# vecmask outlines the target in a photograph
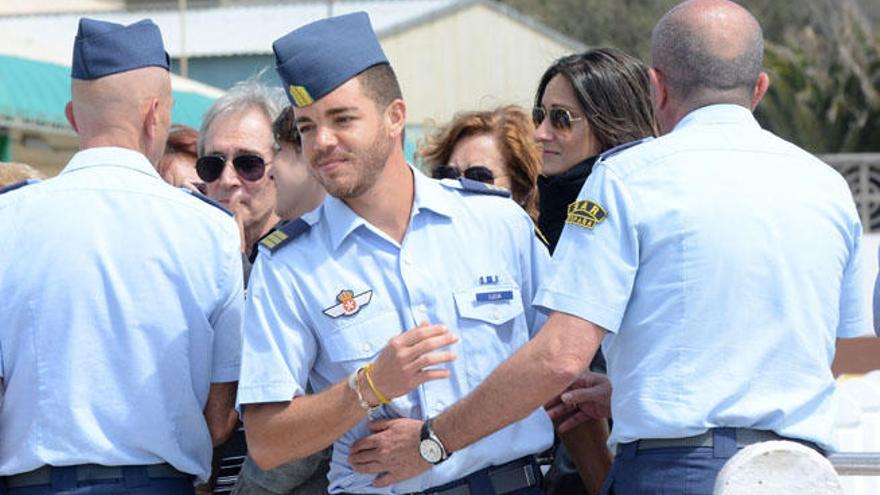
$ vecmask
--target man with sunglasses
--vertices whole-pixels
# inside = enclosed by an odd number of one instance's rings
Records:
[[[291,32],[274,43],[278,70],[294,104],[295,121],[312,174],[330,193],[321,206],[261,240],[250,283],[242,376],[238,395],[252,456],[259,465],[269,468],[333,445],[329,491],[333,493],[481,493],[540,493],[540,475],[533,455],[552,444],[552,426],[545,412],[538,407],[512,427],[449,457],[425,421],[474,389],[490,371],[530,338],[544,319],[529,303],[550,258],[527,214],[502,191],[469,179],[434,181],[405,163],[401,140],[407,112],[395,75],[380,46],[365,12],[321,20]],[[423,431],[422,463],[432,471],[392,487],[369,460],[375,453],[369,446],[371,433],[394,437],[399,429],[415,434],[412,452],[419,452],[419,432]],[[388,429],[390,418],[402,418]],[[304,394],[308,383],[316,393]]]
[[[436,435],[453,451],[508,425],[561,391],[573,373],[584,367],[602,342],[608,364],[614,424],[609,442],[617,453],[603,492],[618,494],[712,494],[719,470],[742,446],[786,438],[823,451],[834,449],[835,383],[830,369],[836,338],[855,337],[870,329],[861,252],[861,226],[847,182],[834,170],[810,154],[762,129],[751,113],[767,91],[768,77],[762,70],[763,38],[759,23],[744,7],[727,0],[689,0],[671,9],[653,31],[650,77],[662,137],[623,145],[602,155],[569,212],[550,272],[534,302],[554,311],[536,338],[503,364],[473,393],[434,420]],[[390,453],[385,442],[376,469],[389,472],[393,481],[420,473],[418,456],[403,449]],[[556,373],[546,359],[567,363],[568,373]]]
[[[212,446],[224,441],[235,423],[234,396],[239,367],[243,289],[237,227],[228,214],[204,198],[166,184],[156,170],[169,132],[172,101],[169,61],[158,27],[147,19],[128,26],[82,18],[74,41],[71,96],[64,112],[80,140],[80,148],[58,177],[0,195],[0,257],[0,375],[6,398],[0,410],[0,481],[11,494],[194,494],[193,482],[206,482],[210,472]],[[7,263],[15,253],[23,254],[24,261]]]
[[[280,219],[275,211],[276,195],[272,172],[273,163],[278,149],[272,130],[272,124],[283,108],[284,95],[256,80],[249,80],[237,84],[214,102],[205,115],[199,135],[196,169],[199,176],[206,184],[207,195],[233,212],[241,227],[242,235],[242,251],[246,258],[246,271],[256,254],[255,244],[276,226]]]

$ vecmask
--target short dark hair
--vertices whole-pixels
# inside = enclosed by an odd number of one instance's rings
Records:
[[[569,81],[602,152],[622,144],[649,136],[659,135],[651,100],[650,83],[647,66],[635,58],[618,49],[610,48],[597,48],[578,54],[570,55],[559,59],[550,66],[541,78],[535,97],[535,106],[540,106],[545,90],[551,79],[560,74]]]
[[[379,108],[386,109],[395,99],[402,99],[402,94],[398,80],[395,73],[390,64],[382,63],[371,67],[362,72],[357,76],[360,80],[364,92],[368,97],[374,101]]]
[[[296,125],[295,120],[294,108],[291,106],[286,106],[272,124],[273,134],[276,142],[280,145],[286,143],[292,145],[297,152],[300,152],[302,148],[301,136]]]
[[[674,9],[657,24],[652,34],[652,65],[664,75],[669,92],[680,101],[697,104],[707,101],[716,102],[719,95],[729,95],[731,99],[747,106],[750,102],[755,85],[762,68],[764,45],[762,32],[756,21],[754,27],[744,34],[743,49],[737,56],[730,58],[721,57],[714,46],[706,40],[706,33],[701,33],[684,16],[674,15]]]

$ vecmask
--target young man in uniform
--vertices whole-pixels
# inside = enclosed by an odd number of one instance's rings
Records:
[[[453,494],[488,486],[495,492],[540,493],[540,473],[533,456],[552,443],[552,426],[545,412],[537,407],[510,427],[448,458],[438,449],[425,449],[423,463],[436,469],[382,490],[373,486],[377,473],[360,473],[353,444],[373,432],[395,436],[398,429],[433,434],[424,421],[471,392],[500,363],[527,341],[545,318],[529,305],[549,259],[528,216],[502,191],[469,180],[437,182],[406,164],[401,143],[407,112],[395,77],[364,12],[317,21],[280,38],[274,45],[280,75],[295,107],[295,120],[312,174],[330,194],[321,207],[264,239],[251,278],[239,398],[252,457],[265,469],[333,445],[330,493],[403,493],[428,491]],[[407,418],[392,430],[387,430],[385,418]],[[303,394],[308,383],[317,393]]]

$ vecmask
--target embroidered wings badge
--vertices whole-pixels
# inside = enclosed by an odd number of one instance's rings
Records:
[[[359,312],[362,307],[370,303],[373,291],[368,290],[357,295],[354,295],[353,291],[345,289],[341,291],[336,298],[339,303],[323,310],[324,314],[332,318],[337,318],[343,316],[351,316]]]

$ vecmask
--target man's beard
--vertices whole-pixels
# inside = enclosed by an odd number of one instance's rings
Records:
[[[366,149],[359,153],[355,152],[343,152],[335,151],[315,156],[311,161],[310,172],[329,194],[341,200],[357,198],[371,189],[378,180],[387,163],[393,144],[393,140],[379,139],[373,139],[373,146]],[[321,175],[317,164],[329,157],[335,157],[345,159],[354,176],[353,180],[342,182],[326,178]],[[385,136],[380,128],[375,136]]]

